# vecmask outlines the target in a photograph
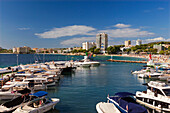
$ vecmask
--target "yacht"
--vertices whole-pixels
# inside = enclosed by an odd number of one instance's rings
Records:
[[[90,59],[88,59],[88,56],[84,56],[84,59],[81,60],[77,62],[74,62],[75,65],[79,67],[91,67],[92,66],[93,67],[101,65],[100,64],[100,62],[94,61],[90,61]]]
[[[136,98],[137,102],[146,106],[150,108],[155,109],[159,111],[166,111],[170,112],[170,86],[169,86],[164,83],[156,81],[151,81],[148,83],[143,85],[147,85],[148,86],[146,91],[140,92],[142,91],[137,91],[136,94]]]
[[[157,77],[161,80],[166,80],[170,78],[170,74],[164,74],[164,75]]]
[[[145,72],[147,73],[139,74],[138,73],[138,77],[141,78],[146,78],[157,79],[158,77],[163,75],[163,73],[155,72],[151,73],[149,72]]]

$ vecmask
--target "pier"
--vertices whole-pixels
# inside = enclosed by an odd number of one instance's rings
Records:
[[[119,62],[132,63],[142,63],[146,64],[148,62],[146,61],[136,61],[124,60],[118,60],[110,59],[106,61],[115,62]]]

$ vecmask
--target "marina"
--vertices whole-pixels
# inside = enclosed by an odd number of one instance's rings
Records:
[[[151,0],[147,3],[146,0],[54,0],[0,0],[0,21],[1,19],[0,31],[0,113],[170,113],[170,53],[169,14],[169,8],[170,0]]]
[[[82,67],[84,66],[74,66],[73,64],[78,60],[84,59],[83,56],[74,56],[75,59],[73,61],[73,56],[52,55],[48,55],[47,59],[50,60],[45,63],[27,64],[23,64],[19,66],[23,69],[18,68],[18,72],[12,72],[16,75],[13,81],[17,81],[17,83],[10,81],[3,85],[3,87],[7,87],[10,83],[12,88],[16,84],[15,89],[22,89],[26,86],[30,86],[32,81],[34,84],[32,88],[36,92],[39,90],[43,90],[47,92],[49,97],[61,100],[56,102],[58,103],[52,107],[49,107],[48,113],[52,113],[56,112],[61,113],[78,113],[82,111],[87,112],[97,112],[97,106],[99,102],[100,104],[100,108],[104,110],[109,111],[109,109],[116,109],[110,107],[115,105],[101,103],[100,102],[107,102],[107,95],[113,95],[118,92],[124,92],[128,91],[134,94],[138,91],[143,91],[147,88],[141,84],[145,83],[149,83],[148,82],[153,79],[146,79],[140,78],[137,76],[132,75],[135,74],[142,73],[146,71],[140,72],[136,71],[135,73],[131,73],[132,70],[139,70],[143,68],[147,64],[140,63],[136,63],[114,62],[108,62],[106,61],[109,57],[98,56],[93,58],[94,62],[100,62],[100,65],[96,66]],[[31,108],[30,104],[26,105],[24,104],[22,109],[17,108],[16,113],[24,110],[28,111],[28,109],[36,111],[36,109]],[[68,69],[63,75],[61,70],[62,70],[69,66],[75,67],[72,72],[67,73]],[[139,60],[143,59],[134,58],[114,57],[114,59],[130,60],[132,61]],[[48,77],[50,82],[48,83],[44,77]],[[58,75],[56,77],[56,81],[53,79],[54,75]],[[22,59],[28,55],[22,55]],[[48,58],[53,56],[53,60]],[[115,111],[121,111],[120,108]],[[65,68],[64,64],[68,64]],[[5,78],[6,76],[4,73],[3,77]],[[116,104],[115,103],[116,108],[119,108]],[[147,108],[152,112],[153,112],[151,109]],[[38,83],[37,81],[43,80]],[[15,64],[15,60],[12,62]],[[37,78],[31,78],[35,76]],[[55,108],[52,111],[51,108]],[[25,62],[21,60],[20,62]],[[86,101],[84,104],[84,99]],[[4,54],[4,58],[6,57]],[[7,55],[8,57],[11,55]],[[51,74],[51,81],[50,79]],[[13,57],[13,55],[10,56]]]

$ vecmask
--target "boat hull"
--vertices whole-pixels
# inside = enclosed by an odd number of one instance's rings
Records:
[[[136,101],[139,103],[152,109],[154,109],[160,112],[161,111],[165,111],[170,112],[170,106],[169,108],[170,104],[169,102],[160,101],[159,99],[153,98],[149,98],[149,96],[144,94],[140,92],[137,92],[136,95]],[[158,102],[160,104],[155,104]],[[166,107],[163,105],[168,105]],[[163,106],[165,107],[161,107],[161,105]]]
[[[0,100],[10,100],[15,98],[21,96],[21,94],[14,94],[10,93],[12,94],[0,94]]]

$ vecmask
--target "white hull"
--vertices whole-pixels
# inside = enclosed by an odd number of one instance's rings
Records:
[[[115,106],[114,104],[110,103],[101,102],[96,105],[96,109],[98,113],[121,113]]]
[[[140,100],[136,99],[136,103],[137,102],[152,109],[156,109],[154,110],[161,112],[163,109],[163,111],[167,111],[170,112],[170,109],[168,109],[157,107],[153,105],[147,103]]]
[[[22,94],[14,94],[10,93],[6,93],[4,94],[0,94],[0,100],[10,100],[15,98],[21,95]]]
[[[49,111],[50,109],[54,109],[55,105],[59,102],[59,99],[56,99],[55,102],[49,103],[45,105],[41,106],[37,108],[32,107],[25,105],[27,106],[23,106],[22,110],[21,107],[15,110],[13,113],[43,113]]]

